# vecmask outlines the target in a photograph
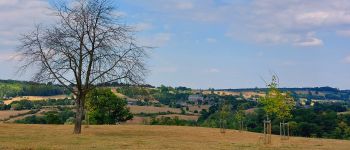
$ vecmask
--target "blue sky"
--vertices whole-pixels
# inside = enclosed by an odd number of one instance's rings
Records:
[[[279,74],[281,87],[288,87],[332,86],[343,89],[350,89],[350,8],[350,1],[346,0],[241,0],[120,0],[115,3],[122,18],[121,22],[134,26],[139,31],[136,35],[141,44],[156,47],[150,51],[150,57],[148,61],[148,65],[150,72],[146,79],[148,83],[155,85],[186,86],[194,88],[233,88],[264,87],[265,84],[261,78],[269,80],[272,72]],[[0,23],[0,78],[5,79],[30,79],[30,72],[23,76],[15,75],[13,67],[17,64],[14,60],[8,59],[12,56],[17,43],[16,39],[20,33],[27,32],[36,23],[51,21],[46,8],[51,6],[47,0],[14,0],[12,1],[0,1],[0,20],[6,20]]]

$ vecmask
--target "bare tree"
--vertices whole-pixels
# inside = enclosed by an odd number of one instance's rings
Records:
[[[80,134],[86,94],[98,84],[111,82],[136,83],[141,83],[146,71],[144,62],[146,57],[145,47],[138,46],[134,38],[132,28],[123,24],[119,23],[119,18],[117,17],[111,0],[76,0],[72,3],[60,3],[53,9],[58,20],[55,24],[46,26],[37,26],[33,32],[24,35],[21,39],[20,55],[23,57],[23,64],[22,69],[28,70],[33,64],[38,70],[33,79],[38,82],[55,82],[60,84],[73,93],[76,97],[76,117],[74,131],[75,134]]]

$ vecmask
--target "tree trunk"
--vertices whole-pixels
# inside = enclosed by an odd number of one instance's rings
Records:
[[[84,112],[84,97],[86,96],[83,96],[79,95],[78,97],[77,95],[76,104],[76,114],[75,121],[74,132],[72,133],[76,134],[80,134],[81,132],[82,121]]]

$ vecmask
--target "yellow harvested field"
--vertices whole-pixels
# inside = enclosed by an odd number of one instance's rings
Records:
[[[6,123],[13,123],[17,120],[20,120],[30,116],[36,115],[34,116],[43,116],[45,112],[47,112],[55,110],[56,109],[41,109],[41,110],[35,113],[36,114],[31,114],[21,115],[17,117],[12,118],[6,121]]]
[[[249,113],[247,114],[251,113],[254,113],[256,109],[257,111],[257,108],[251,108],[246,110],[245,109],[245,113]]]
[[[177,117],[182,120],[192,120],[197,121],[199,117],[200,116],[190,115],[185,115],[173,114],[170,114],[166,115],[158,115],[157,118],[166,117],[174,118]]]
[[[111,88],[111,91],[117,96],[122,98],[126,98],[128,97],[124,95],[116,91],[118,90],[115,88]]]
[[[202,105],[198,106],[187,106],[189,107],[189,111],[194,112],[196,109],[198,112],[202,111],[202,109],[210,110],[209,109],[210,105]]]
[[[4,120],[10,118],[12,116],[16,116],[27,113],[31,110],[23,110],[17,111],[11,110],[7,110],[5,111],[0,111],[0,120]]]
[[[69,96],[65,95],[57,95],[53,96],[21,96],[15,97],[10,100],[8,100],[4,101],[5,104],[9,104],[13,102],[14,101],[26,100],[35,101],[41,100],[56,99],[60,99],[69,98]]]
[[[262,134],[247,132],[240,132],[233,130],[229,130],[224,134],[220,133],[219,129],[210,128],[192,127],[162,126],[128,125],[92,126],[88,128],[83,128],[83,133],[80,135],[72,135],[73,126],[63,125],[29,125],[7,124],[0,124],[0,150],[25,149],[72,149],[76,150],[97,149],[109,150],[120,149],[144,149],[148,150],[155,149],[182,149],[187,150],[191,149],[210,150],[216,149],[229,150],[261,150],[267,149],[272,150],[280,149],[287,150],[298,150],[302,149],[313,150],[324,150],[328,149],[341,150],[348,150],[350,146],[350,141],[342,140],[333,140],[292,137],[288,142],[281,142],[279,136],[273,136],[271,145],[266,146],[262,144],[260,138]]]
[[[181,110],[176,108],[162,107],[146,106],[139,106],[129,105],[130,111],[134,114],[138,114],[142,112],[145,113],[154,113],[165,112],[169,112],[167,111],[174,113],[181,113]]]
[[[214,91],[215,94],[222,95],[226,95],[239,96],[240,94],[241,93],[243,94],[243,97],[247,98],[251,98],[253,96],[265,96],[265,93],[263,92],[258,93],[258,92],[238,92],[222,91]],[[210,91],[203,91],[203,94],[209,94],[212,92]]]
[[[140,124],[138,125],[142,124],[146,124],[144,123],[149,122],[150,118],[148,117],[142,117],[134,116],[133,119],[129,120],[122,124]]]

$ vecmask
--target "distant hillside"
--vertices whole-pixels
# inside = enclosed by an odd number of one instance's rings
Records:
[[[63,87],[49,83],[45,84],[27,81],[7,80],[0,80],[0,100],[6,98],[18,96],[51,96],[55,95],[70,94]],[[323,100],[335,100],[350,101],[350,90],[340,90],[336,88],[325,86],[327,87],[314,87],[292,88],[280,88],[280,90],[285,91],[291,92],[292,96],[297,99]],[[266,88],[243,88],[241,89],[214,89],[204,90],[205,93],[209,93],[214,92],[215,94],[222,93],[218,95],[236,95],[238,96],[242,94],[245,98],[255,97],[264,95],[267,90]],[[132,87],[131,85],[114,82],[109,84],[97,85],[103,87]],[[156,88],[153,86],[148,84],[147,84],[137,86],[139,87],[148,88]],[[180,89],[184,88],[187,90],[191,90],[190,88],[180,87],[173,89]],[[191,91],[197,92],[202,90],[193,90]]]
[[[346,101],[350,100],[350,90],[340,90],[336,88],[328,87],[309,87],[305,88],[278,88],[283,91],[287,91],[291,92],[292,96],[293,96],[297,99],[302,98],[306,99],[327,100],[342,100]],[[242,89],[216,89],[212,91],[219,92],[221,91],[226,92],[230,92],[241,93],[243,94],[249,92],[255,93],[258,95],[262,93],[264,93],[269,89],[265,88],[246,88]]]
[[[327,87],[310,87],[294,88],[279,88],[280,90],[285,91],[311,91],[328,92],[350,92],[350,90],[340,90],[336,88],[325,86]],[[240,89],[214,89],[217,91],[226,91],[239,92],[258,91],[265,91],[268,89],[266,88],[242,88]]]
[[[63,87],[49,83],[48,84],[44,84],[33,82],[24,81],[8,80],[0,80],[0,99],[6,99],[11,97],[22,96],[49,96],[67,94],[67,92]]]

